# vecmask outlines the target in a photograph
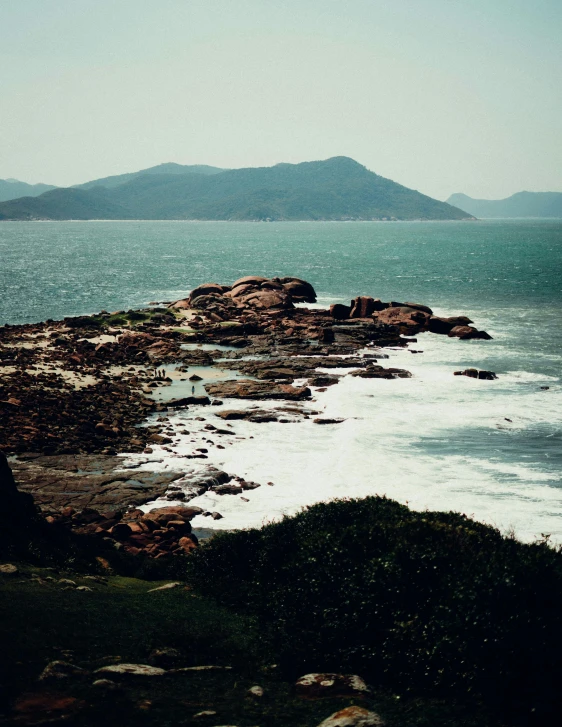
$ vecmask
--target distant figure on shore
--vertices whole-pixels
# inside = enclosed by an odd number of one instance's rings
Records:
[[[195,393],[195,387],[196,386],[192,385],[192,395],[196,394]]]

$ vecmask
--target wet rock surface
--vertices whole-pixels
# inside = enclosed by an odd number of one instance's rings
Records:
[[[164,495],[169,484],[185,476],[185,471],[161,473],[138,470],[131,471],[122,469],[123,459],[115,456],[99,455],[75,455],[33,456],[29,455],[11,459],[10,463],[21,491],[31,494],[45,514],[57,514],[62,508],[71,507],[78,511],[87,508],[112,511],[140,505]]]
[[[364,295],[325,310],[296,306],[317,301],[313,287],[301,278],[246,276],[229,285],[213,282],[198,286],[189,296],[163,308],[97,314],[35,324],[0,327],[0,447],[9,453],[22,498],[30,494],[46,516],[73,529],[100,533],[133,552],[162,553],[162,542],[172,543],[167,552],[189,551],[196,541],[184,526],[153,528],[135,508],[162,498],[183,504],[209,490],[228,498],[260,485],[227,474],[189,466],[189,460],[206,460],[210,447],[224,448],[238,434],[229,422],[239,420],[255,423],[292,423],[314,417],[317,424],[339,423],[304,405],[346,375],[368,379],[409,378],[409,371],[380,365],[379,360],[388,358],[383,348],[408,346],[403,334],[415,335],[426,331],[466,340],[491,338],[464,316],[438,317],[424,303],[384,301]],[[208,422],[205,437],[167,471],[157,472],[139,462],[125,467],[119,452],[150,455],[156,447],[173,453],[174,443],[190,432],[175,430],[161,413],[192,411],[197,419]],[[489,378],[492,372],[465,372],[461,375]],[[215,414],[211,405],[224,403],[228,406]],[[260,406],[245,407],[243,401],[260,401]],[[201,513],[219,520],[220,512]],[[239,399],[239,410],[227,402]],[[277,402],[274,409],[264,402]],[[207,379],[201,367],[210,371]]]

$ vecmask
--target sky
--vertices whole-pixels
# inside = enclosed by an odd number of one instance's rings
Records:
[[[458,191],[479,198],[502,198],[518,191],[562,191],[562,4],[559,0],[249,0],[0,0],[0,177],[65,186],[168,162],[236,168],[350,156],[376,173],[441,200]]]

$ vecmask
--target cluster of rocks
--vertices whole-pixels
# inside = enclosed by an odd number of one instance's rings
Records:
[[[142,469],[150,460],[139,461],[136,465],[123,466],[123,461],[120,457],[99,455],[63,455],[53,456],[25,455],[12,461],[22,498],[33,497],[49,524],[67,529],[78,535],[98,536],[121,545],[125,552],[133,554],[141,552],[152,557],[170,553],[181,554],[189,552],[198,543],[190,534],[189,521],[198,514],[217,520],[223,517],[218,511],[205,511],[197,507],[185,507],[189,501],[209,491],[219,495],[241,495],[245,492],[260,487],[259,483],[229,474],[212,466],[187,467],[178,459],[175,471],[157,472]],[[157,499],[179,502],[183,504],[153,509],[147,515],[138,507]],[[188,524],[179,525],[170,514],[176,514]],[[160,521],[163,527],[154,527],[153,520]]]
[[[71,527],[76,534],[101,537],[108,544],[131,555],[143,554],[155,559],[173,555],[184,555],[192,551],[199,543],[192,531],[190,521],[198,514],[203,512],[201,508],[191,507],[168,506],[154,509],[146,514],[141,510],[136,509],[123,513],[119,511],[112,511],[101,513],[93,509],[86,509],[76,514],[72,507],[64,508],[58,518],[50,517],[48,521]]]
[[[214,283],[206,283],[194,289],[188,298],[173,303],[171,308],[180,309],[191,308],[207,311],[211,320],[225,320],[224,313],[227,309],[251,310],[292,309],[295,303],[316,303],[316,294],[310,283],[297,278],[287,277],[281,278],[275,277],[271,279],[259,276],[246,276],[236,280],[231,286]]]
[[[117,447],[131,451],[142,451],[147,445],[150,433],[137,426],[153,409],[156,404],[126,382],[117,380],[97,382],[88,387],[78,388],[53,374],[39,373],[32,375],[24,371],[16,377],[6,378],[0,388],[0,416],[11,424],[0,428],[0,447],[10,452],[41,452],[45,454],[67,454],[83,452],[107,452],[116,451]]]
[[[101,696],[107,698],[113,693],[124,695],[132,685],[158,683],[164,678],[179,679],[212,673],[231,672],[233,667],[225,665],[206,664],[195,666],[179,666],[186,661],[182,650],[164,647],[152,650],[146,663],[126,663],[119,661],[93,669],[89,666],[80,666],[70,661],[58,659],[48,663],[37,679],[39,690],[25,692],[15,701],[13,712],[16,724],[41,724],[77,720],[88,708],[88,703],[63,692],[53,692],[53,687],[61,689],[75,682],[82,682],[82,692],[87,682]],[[300,677],[293,686],[292,691],[297,698],[308,700],[345,699],[362,701],[370,695],[370,689],[360,676],[353,674],[323,673],[311,673]],[[355,703],[328,716],[316,727],[384,727],[385,722],[379,714]],[[257,703],[263,700],[267,703],[268,688],[256,683],[240,695]],[[218,716],[217,707],[197,711],[191,717],[199,722],[211,725]],[[142,710],[149,710],[153,704],[149,699],[138,703],[137,707]],[[260,710],[256,705],[252,711]]]
[[[397,326],[402,334],[409,335],[427,331],[459,338],[463,340],[480,339],[488,340],[492,337],[484,331],[480,331],[472,326],[472,321],[465,316],[443,317],[435,316],[430,307],[417,303],[385,302],[365,296],[360,296],[351,301],[351,305],[335,304],[330,307],[330,311],[333,317],[338,320],[362,319],[371,317],[380,323]]]

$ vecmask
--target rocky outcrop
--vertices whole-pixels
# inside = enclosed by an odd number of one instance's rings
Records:
[[[283,400],[296,401],[311,398],[311,390],[307,387],[295,387],[268,381],[256,381],[240,379],[238,380],[225,381],[215,384],[208,385],[207,389],[210,394],[222,398],[231,398],[257,400]]]
[[[351,375],[355,377],[371,379],[386,379],[407,378],[411,378],[412,374],[406,370],[395,368],[385,368],[379,365],[374,364],[370,364],[363,369],[356,370],[351,372]]]
[[[89,507],[101,511],[114,511],[138,506],[163,496],[171,483],[184,477],[188,470],[160,473],[140,469],[123,470],[123,459],[119,457],[99,455],[59,455],[55,456],[26,456],[13,461],[13,465],[22,492],[30,494],[45,514],[58,514],[63,508],[72,507],[77,513]]]
[[[408,335],[415,334],[428,329],[430,314],[417,308],[405,306],[388,307],[376,314],[378,322],[397,326],[402,334]]]
[[[288,277],[279,278],[279,281],[287,292],[291,295],[293,302],[308,303],[315,303],[317,299],[315,291],[312,285],[306,281],[298,278]]]
[[[456,376],[464,376],[477,379],[488,380],[494,380],[498,378],[494,372],[483,370],[471,369],[467,369],[463,371],[455,371],[454,374]]]
[[[472,326],[464,325],[456,325],[449,331],[448,336],[451,337],[456,337],[462,340],[480,339],[485,340],[490,340],[493,338],[487,332],[478,330]]]

